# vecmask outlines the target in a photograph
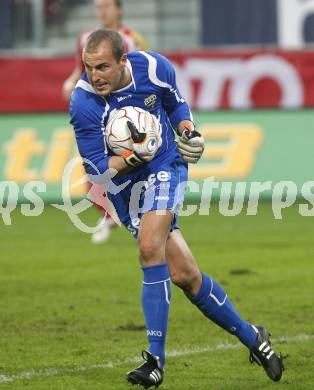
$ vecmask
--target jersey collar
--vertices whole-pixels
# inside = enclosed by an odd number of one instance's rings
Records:
[[[133,71],[131,63],[128,58],[127,60],[127,64],[126,64],[130,72],[132,80],[128,85],[120,89],[111,92],[114,94],[114,93],[118,93],[124,91],[128,89],[133,85],[136,90],[136,87],[133,75]]]

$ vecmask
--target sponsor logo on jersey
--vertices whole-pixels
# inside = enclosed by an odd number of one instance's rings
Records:
[[[160,185],[162,188],[162,184],[170,181],[171,177],[171,173],[166,171],[160,171],[156,174],[154,173],[149,175],[145,184],[145,188],[147,189],[151,186],[154,186],[157,180],[161,182]],[[168,186],[165,185],[163,188],[168,188],[169,184],[168,182]]]
[[[129,95],[118,97],[117,100],[119,102],[123,101],[127,99],[132,98],[132,96],[130,93]]]
[[[161,182],[158,187],[159,187],[160,190],[169,190],[170,186],[170,182]]]
[[[170,199],[169,196],[157,196],[156,195],[155,200],[160,201],[168,201]]]
[[[147,98],[144,99],[144,104],[149,108],[154,108],[157,100],[157,96],[154,94],[149,95]]]
[[[170,180],[171,178],[171,173],[166,171],[159,171],[157,174],[157,179],[162,182],[165,182]]]

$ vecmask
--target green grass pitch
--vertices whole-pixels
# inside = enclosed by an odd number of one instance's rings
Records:
[[[40,217],[25,217],[18,212],[12,213],[12,226],[1,226],[0,283],[0,389],[59,390],[93,390],[132,389],[125,381],[125,373],[138,364],[133,360],[147,346],[140,301],[141,289],[141,272],[138,266],[135,242],[124,229],[115,229],[109,244],[95,246],[90,243],[90,237],[76,229],[61,211],[48,207]],[[314,383],[314,273],[313,218],[299,216],[297,206],[283,211],[283,220],[274,220],[269,203],[260,204],[257,216],[222,217],[215,205],[208,216],[194,216],[181,219],[182,230],[202,269],[222,283],[237,308],[245,318],[254,323],[266,325],[272,332],[276,349],[286,355],[284,376],[279,384],[272,383],[258,366],[249,364],[247,351],[232,337],[207,320],[187,301],[181,291],[173,287],[173,293],[167,342],[168,356],[165,381],[161,388],[165,390],[251,389],[314,389]],[[85,217],[88,221],[97,220],[97,213],[91,209]]]

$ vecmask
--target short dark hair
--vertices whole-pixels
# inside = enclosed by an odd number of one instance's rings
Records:
[[[119,33],[111,29],[98,29],[89,35],[84,49],[88,52],[97,50],[102,42],[109,42],[111,46],[113,55],[117,62],[120,60],[125,52],[125,47],[123,39]]]
[[[122,1],[120,0],[115,0],[115,3],[116,7],[121,9],[122,7]]]

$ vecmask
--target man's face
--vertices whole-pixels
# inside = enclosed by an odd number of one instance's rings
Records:
[[[96,51],[88,52],[84,50],[83,55],[83,60],[89,81],[99,96],[108,96],[112,91],[122,88],[121,84],[127,59],[125,53],[122,57],[120,61],[116,60],[113,55],[110,43],[106,42],[102,42]]]
[[[113,0],[94,0],[96,16],[100,23],[102,27],[107,28],[114,28],[120,23],[121,15],[121,11],[116,5],[115,1]]]

